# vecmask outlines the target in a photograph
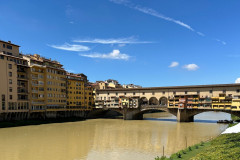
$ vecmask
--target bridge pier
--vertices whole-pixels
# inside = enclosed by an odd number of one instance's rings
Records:
[[[143,114],[137,114],[140,112],[139,109],[128,110],[127,108],[124,108],[123,117],[124,120],[142,120],[143,118]]]
[[[177,121],[180,122],[193,122],[194,120],[194,116],[189,116],[188,111],[187,113],[187,109],[178,109],[177,114]]]

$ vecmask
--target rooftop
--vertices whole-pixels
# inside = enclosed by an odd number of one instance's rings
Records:
[[[225,87],[240,87],[240,83],[235,83],[233,84],[218,84],[202,85],[197,85],[181,86],[174,86],[158,87],[151,87],[135,88],[123,88],[107,89],[99,89],[99,91],[123,91],[140,90],[152,90],[169,89],[179,89],[196,88],[208,88]]]
[[[19,47],[21,46],[11,43],[11,41],[6,41],[0,40],[0,42],[4,43],[18,47]]]

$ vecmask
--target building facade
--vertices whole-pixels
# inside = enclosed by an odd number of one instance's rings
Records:
[[[24,113],[28,112],[29,106],[29,84],[28,80],[29,72],[29,68],[26,61],[20,53],[19,55],[19,48],[20,46],[13,44],[9,41],[8,42],[2,41],[0,41],[0,83],[0,106],[1,104],[0,111],[0,120],[3,119],[7,119],[8,117],[8,113],[22,113],[25,117]],[[15,118],[16,117],[18,116],[14,114]]]
[[[86,75],[84,77],[80,74],[67,73],[67,108],[70,109],[82,110],[87,111],[91,110],[94,104],[94,98],[93,91],[93,87],[86,85],[88,84]]]
[[[51,59],[47,59],[36,54],[32,55],[24,55],[23,58],[26,59],[30,68],[30,102],[31,106],[30,110],[34,112],[35,111],[45,111],[64,110],[66,107],[67,103],[66,98],[67,100],[66,93],[66,72],[62,67],[60,63],[56,61],[52,61]]]
[[[70,116],[85,116],[85,111],[88,111],[92,109],[94,105],[93,88],[88,85],[87,75],[81,74],[77,74],[77,76],[81,77],[81,80],[74,79],[73,76],[66,75],[66,71],[64,69],[62,64],[57,61],[42,57],[36,54],[32,55],[19,54],[19,46],[10,42],[2,41],[0,40],[0,104],[0,120],[5,120],[35,118],[52,118]],[[77,108],[77,112],[73,112],[76,110]]]
[[[96,107],[101,108],[111,106],[110,102],[114,101],[122,97],[125,97],[125,101],[129,103],[128,100],[134,97],[138,97],[139,106],[144,105],[158,105],[165,106],[171,108],[202,108],[223,109],[240,110],[240,84],[230,84],[208,85],[186,86],[165,87],[143,88],[119,89],[111,89],[97,90],[96,97]]]

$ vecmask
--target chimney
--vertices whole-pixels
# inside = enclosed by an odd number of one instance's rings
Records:
[[[11,44],[11,41],[9,41],[7,42]]]

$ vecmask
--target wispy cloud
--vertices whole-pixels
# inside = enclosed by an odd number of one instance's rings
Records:
[[[177,62],[172,62],[169,67],[171,68],[176,67],[180,64]]]
[[[240,83],[240,78],[237,78],[235,81],[235,83]]]
[[[118,50],[114,50],[110,53],[106,54],[95,53],[89,54],[80,54],[80,56],[82,56],[92,58],[108,59],[124,60],[129,60],[130,56],[126,54],[120,53],[120,51]]]
[[[189,64],[185,65],[182,67],[190,71],[194,71],[200,68],[199,67],[199,66],[195,64]]]
[[[144,7],[138,6],[140,5],[135,5],[135,4],[127,0],[110,0],[110,1],[115,3],[117,4],[121,4],[132,9],[134,9],[141,12],[158,18],[168,21],[175,23],[179,25],[192,31],[194,31],[194,29],[189,25],[183,22],[170,17],[169,17],[157,12],[157,11],[151,8]]]
[[[216,41],[222,43],[224,45],[226,45],[226,42],[218,39],[215,39]]]
[[[128,37],[126,38],[122,38],[112,39],[114,38],[108,39],[96,39],[98,38],[92,39],[77,39],[73,40],[73,42],[84,43],[88,43],[103,44],[141,44],[148,43],[152,43],[154,42],[144,41],[138,41],[136,38],[132,37]]]
[[[91,49],[89,47],[81,45],[71,44],[65,43],[62,45],[47,45],[53,48],[62,50],[71,51],[79,52],[80,51],[88,51]]]
[[[200,32],[196,32],[197,34],[204,37],[206,35]]]
[[[138,11],[155,17],[171,22],[172,22],[185,28],[193,32],[194,32],[200,36],[205,37],[206,35],[204,33],[197,31],[190,26],[190,25],[183,22],[170,17],[164,15],[151,8],[145,7],[140,6],[133,3],[129,0],[108,0],[111,2],[118,4],[123,5],[127,7]],[[218,39],[214,39],[219,42],[220,42],[224,45],[226,45],[226,42],[223,41]]]

